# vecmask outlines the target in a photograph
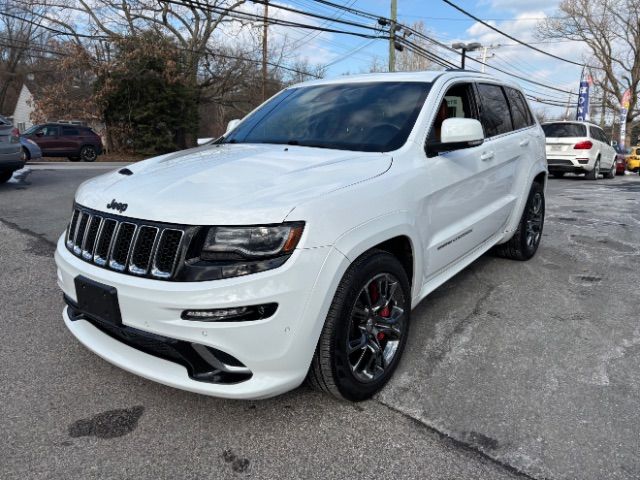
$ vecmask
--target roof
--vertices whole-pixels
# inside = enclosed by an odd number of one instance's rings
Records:
[[[577,124],[593,126],[600,128],[602,128],[597,123],[589,121],[571,120],[557,120],[553,121],[550,121],[542,122],[541,125],[554,124],[562,123],[573,124]]]
[[[411,72],[391,72],[362,74],[356,75],[341,76],[329,79],[321,79],[304,82],[291,86],[294,87],[354,83],[387,82],[391,81],[406,82],[427,82],[431,83],[440,78],[461,78],[493,80],[501,84],[518,87],[514,82],[497,78],[485,73],[475,71],[458,69],[451,69],[447,70],[435,70]]]

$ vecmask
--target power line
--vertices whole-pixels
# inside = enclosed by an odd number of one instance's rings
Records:
[[[350,51],[343,55],[342,55],[328,63],[322,67],[327,68],[341,62],[350,57],[356,53],[372,44],[376,39],[372,39],[367,41],[363,44]]]
[[[521,40],[506,33],[494,26],[475,16],[469,12],[463,9],[451,1],[449,0],[441,0],[447,4],[469,17],[480,23],[486,27],[510,39],[515,42],[552,58],[582,67],[586,65],[582,63],[576,62],[553,54],[531,45]],[[587,67],[603,70],[601,67],[587,65]]]
[[[480,61],[472,57],[468,59],[477,63],[477,64],[484,65],[511,77],[552,90],[577,96],[577,93],[572,92],[539,82]],[[337,4],[328,0],[314,0],[315,2],[330,6],[350,12],[350,13],[372,19],[378,19],[379,23],[383,23],[390,24],[391,20],[383,16],[379,16],[369,12]],[[444,49],[459,54],[455,50],[441,42],[409,26],[398,24],[399,27]],[[427,52],[423,49],[419,52],[424,54],[429,53],[432,60],[435,55],[442,61],[451,64],[451,62],[438,55],[431,52]],[[449,0],[442,0],[447,2]]]
[[[304,36],[294,42],[293,48],[298,49],[304,45],[305,45],[312,41],[324,32],[319,32],[313,33],[308,31]],[[342,12],[337,12],[334,18],[337,19],[341,18],[345,12],[341,11]],[[327,20],[320,25],[323,26],[327,26],[334,22],[333,21],[329,21]],[[358,0],[349,0],[349,6],[353,6]]]

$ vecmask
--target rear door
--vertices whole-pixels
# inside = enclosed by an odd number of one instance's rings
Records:
[[[520,124],[515,126],[505,88],[498,84],[478,83],[477,88],[480,110],[480,118],[485,134],[485,147],[481,156],[488,184],[491,188],[490,203],[485,207],[487,220],[486,231],[487,235],[493,234],[504,226],[516,202],[516,196],[514,190],[518,173],[522,170],[523,159],[522,154],[528,151],[528,144],[529,140],[523,130],[527,126]]]
[[[590,126],[590,130],[592,131],[592,137],[598,140],[599,144],[599,149],[601,157],[601,170],[605,171],[606,170],[610,169],[615,162],[616,153],[614,148],[610,146],[609,140],[605,133],[601,128],[594,126]]]
[[[78,127],[74,126],[62,126],[61,129],[60,146],[59,144],[61,150],[68,154],[78,154],[80,149],[80,131]]]

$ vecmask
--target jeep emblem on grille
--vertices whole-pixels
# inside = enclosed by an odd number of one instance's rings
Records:
[[[108,204],[107,204],[106,208],[116,210],[121,213],[122,213],[127,209],[128,205],[129,204],[123,203],[119,203],[114,199]]]

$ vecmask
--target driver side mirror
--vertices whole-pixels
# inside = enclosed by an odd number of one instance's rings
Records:
[[[225,135],[232,131],[240,122],[242,120],[238,119],[233,119],[228,122],[227,128],[225,132]]]
[[[38,137],[41,137],[45,134],[41,131],[39,131],[34,134]]]
[[[448,118],[443,121],[440,134],[441,140],[440,142],[435,141],[427,142],[426,147],[426,152],[428,157],[432,157],[437,155],[442,152],[452,151],[479,146],[484,142],[484,135],[482,125],[478,120],[469,118]]]

